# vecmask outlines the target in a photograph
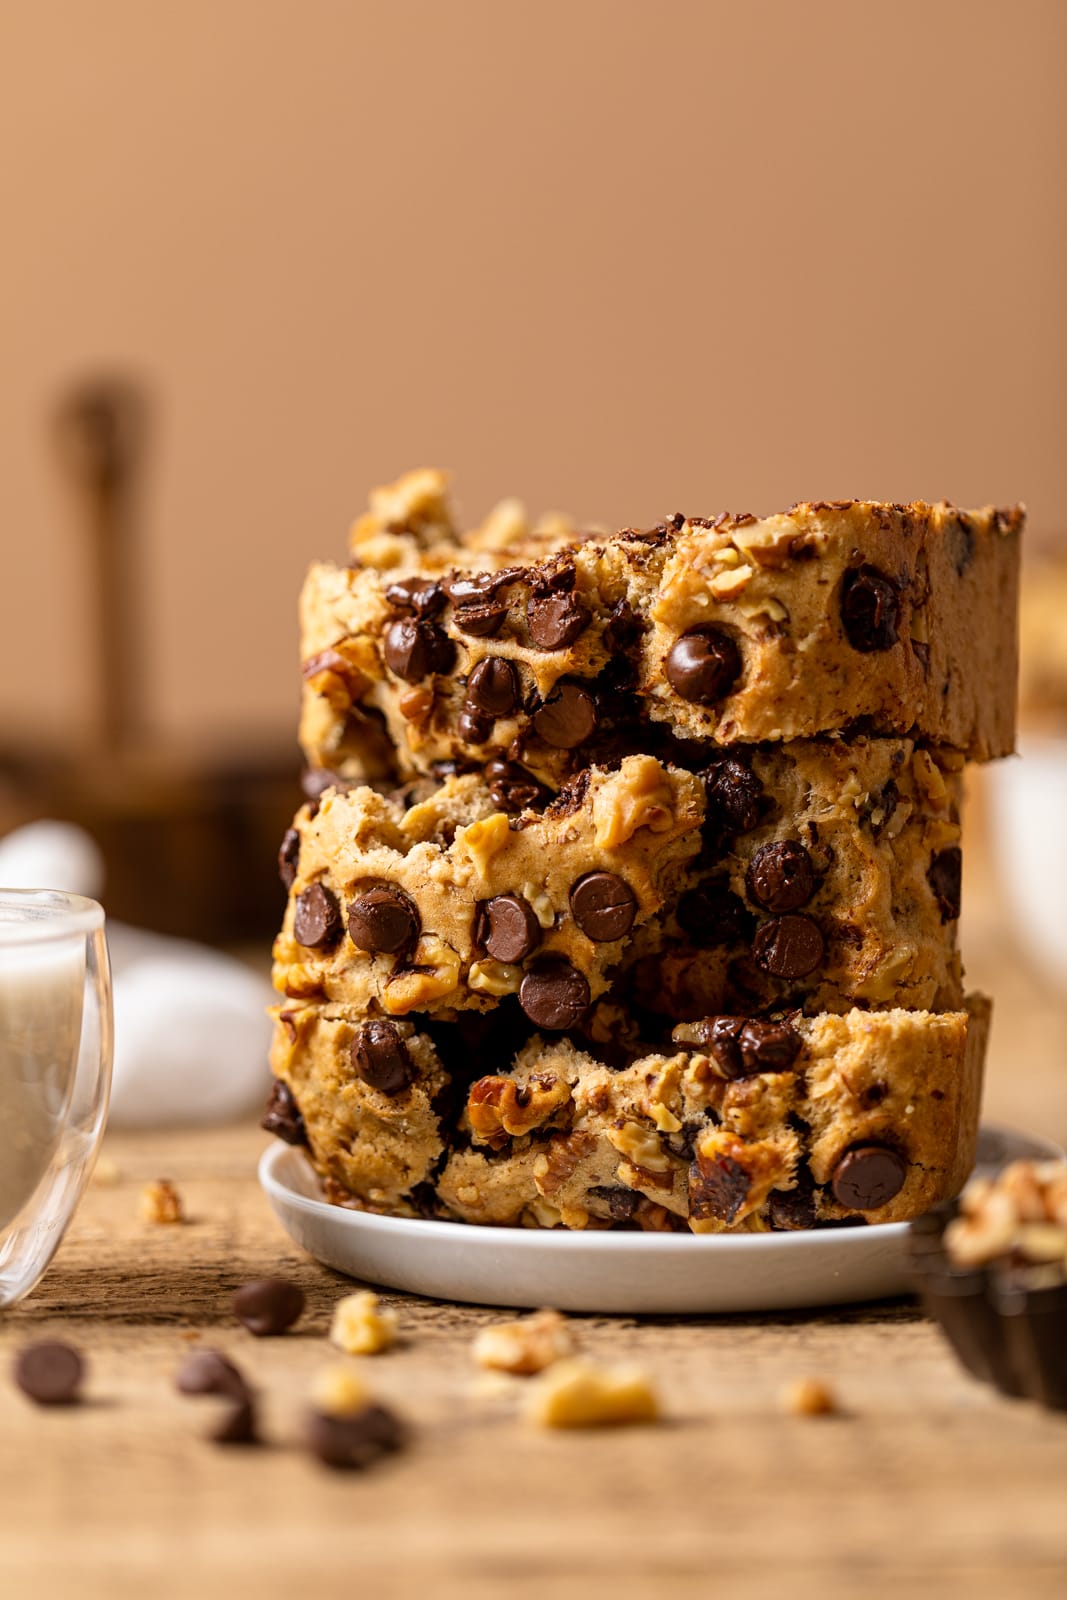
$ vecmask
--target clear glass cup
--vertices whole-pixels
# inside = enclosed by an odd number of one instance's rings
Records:
[[[91,899],[52,891],[0,889],[0,1309],[15,1303],[35,1287],[58,1248],[92,1170],[105,1123],[111,1079],[113,1033],[111,983],[103,908]]]

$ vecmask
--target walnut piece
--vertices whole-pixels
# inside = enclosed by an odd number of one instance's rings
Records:
[[[385,985],[381,1002],[391,1015],[401,1015],[420,1009],[450,993],[459,985],[460,957],[444,941],[433,935],[425,935],[418,940],[411,969],[402,970]]]
[[[371,1291],[361,1291],[341,1299],[334,1308],[329,1335],[330,1341],[349,1355],[375,1355],[385,1352],[396,1342],[398,1321],[397,1312],[390,1310],[379,1310],[379,1297]]]
[[[674,793],[659,762],[649,756],[629,758],[623,771],[597,791],[593,800],[594,838],[598,848],[613,849],[629,840],[639,828],[648,827],[654,832],[668,830],[674,822]]]
[[[332,1416],[353,1416],[364,1410],[370,1401],[370,1392],[360,1376],[352,1368],[340,1365],[333,1365],[319,1371],[313,1383],[311,1393],[311,1400],[316,1409]]]
[[[811,1417],[832,1415],[839,1410],[833,1390],[819,1378],[806,1377],[792,1381],[782,1391],[781,1402],[784,1409],[793,1415]]]
[[[960,1267],[978,1267],[1008,1255],[1031,1263],[1067,1263],[1067,1164],[1056,1162],[1013,1161],[994,1178],[973,1179],[960,1198],[960,1214],[945,1228],[944,1245],[951,1261]]]
[[[506,1078],[491,1076],[480,1079],[473,1084],[468,1094],[467,1115],[475,1138],[489,1143],[502,1136],[520,1137],[543,1125],[571,1100],[571,1090],[564,1081],[548,1073],[532,1075],[526,1084],[520,1084]]]
[[[181,1197],[177,1189],[169,1179],[159,1179],[145,1186],[141,1194],[140,1207],[142,1219],[153,1224],[162,1225],[173,1225],[183,1223],[185,1219]]]
[[[583,1359],[571,1358],[553,1363],[531,1385],[524,1408],[526,1419],[540,1426],[562,1428],[617,1425],[655,1421],[660,1414],[658,1400],[648,1375],[639,1367],[626,1365],[603,1367]]]
[[[472,1344],[472,1358],[481,1366],[518,1375],[532,1375],[573,1354],[575,1346],[569,1326],[559,1312],[546,1308],[529,1317],[494,1325],[480,1330]]]

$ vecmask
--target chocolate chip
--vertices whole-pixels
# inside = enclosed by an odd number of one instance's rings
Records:
[[[596,1185],[588,1190],[589,1195],[606,1202],[612,1220],[625,1221],[631,1220],[642,1197],[639,1192],[625,1187]]]
[[[445,588],[454,605],[453,623],[456,628],[473,637],[489,637],[497,633],[508,615],[507,603],[496,599],[499,589],[515,580],[522,572],[517,568],[498,573],[468,574],[446,580]]]
[[[563,785],[556,796],[547,807],[544,814],[548,818],[559,818],[572,815],[578,811],[584,803],[591,780],[591,773],[589,767],[583,767],[579,773]]]
[[[430,622],[405,618],[391,624],[384,636],[384,653],[386,664],[397,677],[409,682],[417,681],[434,672],[447,673],[454,663],[454,646],[442,629]]]
[[[341,916],[336,896],[320,883],[315,883],[302,893],[296,901],[293,926],[294,936],[298,943],[308,948],[327,949],[337,942],[342,930]]]
[[[314,1410],[308,1414],[305,1426],[305,1438],[309,1451],[324,1464],[335,1469],[365,1469],[382,1457],[403,1447],[407,1437],[406,1430],[395,1413],[382,1405],[372,1404],[351,1415],[337,1415]]]
[[[308,801],[317,802],[328,789],[335,788],[344,793],[356,785],[339,773],[328,769],[306,767],[301,774],[301,789]]]
[[[842,585],[840,607],[842,626],[850,644],[860,653],[884,652],[897,642],[900,618],[900,598],[897,586],[893,580],[873,565],[865,564],[846,573]]]
[[[815,873],[808,851],[797,841],[785,840],[764,844],[754,854],[746,875],[746,884],[750,897],[765,909],[779,914],[799,909],[811,899],[816,887]]]
[[[866,1211],[881,1208],[898,1194],[906,1179],[908,1164],[896,1150],[874,1144],[855,1147],[843,1155],[835,1166],[831,1181],[832,1191],[838,1202],[848,1209]]]
[[[417,1077],[417,1071],[404,1040],[393,1023],[386,1020],[371,1020],[357,1028],[350,1047],[350,1057],[353,1069],[359,1078],[370,1087],[390,1097],[400,1094]]]
[[[480,745],[485,744],[492,735],[493,719],[469,705],[464,705],[457,720],[457,733],[460,739],[469,744]]]
[[[740,899],[724,884],[708,883],[687,891],[680,897],[676,911],[677,920],[683,931],[695,945],[705,948],[731,945],[747,941],[751,935],[753,918]]]
[[[466,700],[470,705],[494,718],[506,716],[515,709],[520,697],[520,685],[517,671],[511,660],[490,656],[477,663],[469,676],[466,689]]]
[[[419,936],[421,921],[417,909],[407,896],[393,888],[377,887],[367,891],[350,904],[348,911],[348,931],[354,945],[365,952],[392,954],[414,943]]]
[[[63,1405],[75,1403],[80,1397],[80,1388],[84,1374],[84,1362],[79,1352],[70,1346],[58,1341],[46,1340],[24,1347],[17,1355],[14,1366],[14,1380],[24,1394],[39,1405]]]
[[[296,828],[289,828],[285,834],[278,855],[278,863],[279,875],[284,886],[288,891],[294,881],[298,871],[300,847],[300,836]]]
[[[959,919],[961,904],[962,853],[960,847],[952,846],[934,856],[927,874],[928,881],[939,906],[942,922]]]
[[[585,976],[563,959],[545,961],[527,971],[520,986],[519,999],[522,1009],[535,1025],[548,1031],[558,1032],[577,1026],[590,1002],[589,986]]]
[[[396,581],[388,586],[385,592],[386,602],[395,609],[406,614],[412,613],[421,618],[431,618],[440,613],[445,603],[445,595],[441,584],[432,580],[425,580],[412,577]]]
[[[632,654],[636,649],[647,626],[627,601],[618,601],[612,608],[603,632],[603,640],[607,649],[614,654]]]
[[[802,1042],[799,1034],[790,1024],[726,1015],[708,1019],[701,1026],[704,1044],[726,1078],[735,1079],[766,1073],[787,1071],[792,1067],[800,1051]]]
[[[788,914],[769,919],[758,927],[753,943],[753,956],[759,966],[765,971],[780,979],[794,979],[808,975],[816,969],[823,959],[825,948],[823,936],[817,924],[808,916],[801,914]]]
[[[257,1417],[255,1403],[252,1397],[246,1394],[243,1398],[233,1399],[225,1408],[220,1418],[210,1431],[208,1437],[211,1442],[222,1445],[248,1445],[258,1443]]]
[[[689,1168],[689,1217],[699,1219],[713,1219],[728,1224],[733,1221],[748,1195],[750,1180],[747,1170],[731,1157],[721,1156],[714,1158],[698,1156]]]
[[[277,1278],[266,1278],[249,1281],[235,1292],[232,1303],[234,1315],[256,1337],[280,1335],[289,1329],[299,1318],[304,1310],[305,1298],[303,1291],[295,1283]]]
[[[582,933],[595,942],[608,942],[624,938],[632,926],[636,915],[637,905],[635,895],[626,881],[615,874],[604,871],[594,871],[584,875],[576,881],[570,892],[570,907],[575,921]]]
[[[676,640],[666,658],[665,673],[669,683],[682,698],[689,702],[707,706],[717,704],[729,693],[741,673],[741,658],[734,640],[721,630],[707,625],[691,629]]]
[[[288,1085],[280,1080],[275,1080],[260,1124],[263,1129],[293,1146],[307,1145],[308,1141],[304,1120],[296,1101]]]
[[[815,1191],[814,1181],[807,1166],[803,1164],[797,1168],[795,1186],[787,1190],[775,1189],[768,1196],[767,1208],[772,1229],[780,1231],[808,1230],[814,1227],[816,1222]]]
[[[518,763],[496,760],[486,764],[485,775],[490,797],[499,809],[513,814],[533,807],[543,796],[542,787],[532,775]]]
[[[575,684],[561,683],[553,690],[544,704],[533,716],[532,723],[537,735],[554,748],[570,750],[578,746],[592,734],[598,722],[594,699],[588,691]]]
[[[859,809],[858,817],[860,825],[868,827],[873,837],[877,840],[891,820],[900,802],[900,794],[897,784],[892,778],[880,790],[869,792]]]
[[[224,1395],[236,1399],[246,1398],[249,1392],[247,1384],[239,1368],[219,1351],[204,1347],[189,1355],[176,1374],[175,1383],[179,1392],[188,1395]]]
[[[763,808],[764,788],[755,773],[736,757],[723,757],[712,764],[703,775],[706,794],[709,821],[731,834],[750,830],[759,822]]]
[[[554,594],[546,596],[530,598],[527,609],[527,617],[530,639],[537,648],[553,651],[566,648],[573,644],[590,623],[591,613],[581,600],[572,594]]]
[[[541,944],[542,930],[533,908],[525,898],[518,894],[505,894],[490,899],[482,908],[484,923],[482,942],[488,955],[495,960],[508,964],[519,963]]]

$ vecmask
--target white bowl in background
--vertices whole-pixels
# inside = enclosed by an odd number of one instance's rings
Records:
[[[1020,939],[1032,961],[1060,983],[1067,982],[1067,737],[1025,735],[1020,742],[1020,756],[990,765],[983,775],[987,788],[991,826],[1000,890],[1009,906]]]

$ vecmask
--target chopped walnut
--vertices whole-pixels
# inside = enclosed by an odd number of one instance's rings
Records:
[[[431,686],[417,685],[408,689],[399,696],[398,708],[404,720],[415,723],[424,722],[432,710],[434,703],[434,692]]]
[[[422,1008],[455,990],[459,984],[460,959],[457,953],[442,940],[433,935],[424,935],[418,941],[411,968],[400,970],[385,986],[382,997],[383,1006],[392,1015],[401,1015]]]
[[[552,1074],[533,1074],[524,1085],[503,1077],[484,1077],[473,1084],[468,1094],[467,1115],[475,1138],[491,1143],[503,1136],[520,1137],[545,1124],[571,1100],[570,1087]]]
[[[550,1139],[536,1157],[533,1167],[533,1177],[539,1191],[544,1196],[554,1196],[586,1157],[592,1153],[598,1142],[595,1134],[584,1130],[577,1130],[569,1134],[562,1134]]]
[[[340,1365],[333,1365],[320,1371],[313,1382],[311,1396],[313,1405],[324,1414],[335,1416],[353,1416],[364,1410],[371,1400],[370,1392],[360,1376],[352,1368]]]
[[[831,1388],[821,1380],[813,1377],[805,1377],[791,1382],[782,1391],[781,1400],[784,1409],[794,1415],[811,1417],[832,1415],[838,1411],[837,1401]]]
[[[394,1344],[397,1336],[398,1317],[394,1310],[379,1310],[379,1297],[371,1291],[360,1291],[340,1300],[334,1308],[329,1335],[330,1341],[348,1354],[357,1355],[375,1355],[385,1352]]]
[[[147,1185],[142,1191],[140,1205],[142,1219],[153,1224],[164,1225],[171,1225],[183,1223],[185,1219],[181,1197],[175,1185],[169,1179],[159,1179]]]
[[[973,1179],[960,1198],[960,1214],[945,1228],[944,1245],[952,1262],[963,1267],[980,1267],[1005,1256],[1035,1264],[1062,1263],[1067,1269],[1067,1165],[1056,1162],[1013,1161],[995,1179]]]
[[[672,1167],[671,1159],[663,1150],[658,1134],[652,1129],[632,1121],[624,1121],[606,1130],[607,1138],[617,1151],[631,1164],[653,1173],[664,1173]]]
[[[487,958],[471,964],[468,975],[468,986],[476,992],[486,993],[498,997],[518,992],[523,974],[523,969],[520,965],[504,963]]]
[[[659,1417],[658,1401],[648,1375],[640,1368],[632,1366],[603,1367],[586,1360],[571,1358],[554,1363],[535,1379],[527,1395],[523,1413],[528,1420],[541,1426],[561,1428],[614,1425],[651,1422]]]
[[[456,845],[464,848],[471,858],[479,874],[484,877],[491,860],[508,842],[511,837],[509,818],[505,812],[496,812],[481,820],[473,822],[456,834]]]
[[[484,1328],[476,1335],[472,1348],[473,1359],[482,1366],[519,1375],[531,1375],[574,1353],[574,1341],[567,1321],[556,1310],[544,1309],[529,1317]]]
[[[648,827],[654,832],[669,829],[674,821],[674,793],[659,762],[649,756],[630,757],[624,770],[596,791],[593,802],[595,842],[599,848],[612,849],[628,841],[639,828]]]

